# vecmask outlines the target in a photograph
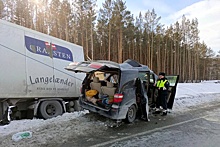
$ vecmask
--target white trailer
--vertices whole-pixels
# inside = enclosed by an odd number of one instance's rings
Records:
[[[74,107],[80,94],[80,87],[85,75],[84,74],[78,75],[73,75],[73,73],[63,69],[70,63],[84,61],[84,55],[82,47],[45,34],[2,20],[0,20],[0,121],[7,107],[12,105],[15,106],[13,113],[13,117],[22,118],[33,114],[36,116],[40,116],[46,119],[59,115],[68,110],[73,111]]]

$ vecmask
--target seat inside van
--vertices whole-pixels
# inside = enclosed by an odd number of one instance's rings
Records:
[[[96,90],[100,93],[101,93],[101,84],[98,77],[93,77],[93,80],[90,84],[91,89]]]
[[[107,82],[107,86],[103,86],[101,87],[102,93],[107,95],[110,96],[114,96],[116,89],[117,88],[112,86],[114,86],[113,83],[109,82]]]

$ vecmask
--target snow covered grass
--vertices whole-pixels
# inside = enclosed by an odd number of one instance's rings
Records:
[[[83,112],[66,113],[61,116],[47,120],[39,119],[13,121],[8,125],[0,126],[0,147],[18,147],[31,146],[35,147],[45,146],[49,147],[56,146],[59,144],[67,142],[71,139],[75,139],[81,135],[89,134],[100,133],[104,130],[107,129],[106,124],[110,120],[100,119],[94,118],[92,114],[91,116],[88,111],[81,111]],[[216,83],[212,82],[192,83],[179,83],[177,89],[176,97],[174,102],[174,106],[172,111],[175,115],[189,110],[198,107],[205,107],[209,105],[220,101],[220,83]],[[12,135],[18,132],[22,132],[23,131],[31,131],[33,134],[32,138],[28,139],[23,139],[17,142],[12,140]]]
[[[220,83],[216,83],[216,81],[205,81],[201,83],[178,83],[177,88],[177,90],[173,107],[173,112],[178,113],[184,112],[189,110],[190,109],[198,107],[205,107],[210,105],[208,104],[214,104],[212,103],[220,102]]]

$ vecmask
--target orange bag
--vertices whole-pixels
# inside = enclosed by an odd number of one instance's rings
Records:
[[[88,90],[86,93],[87,98],[88,97],[92,97],[94,96],[99,92],[96,90]]]

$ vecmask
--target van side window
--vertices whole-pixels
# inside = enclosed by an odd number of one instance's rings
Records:
[[[145,82],[149,81],[147,80],[148,78],[148,74],[145,72],[139,72],[139,75],[138,75],[141,80]]]
[[[115,74],[111,76],[109,80],[111,83],[117,84],[118,82],[118,75],[115,75]]]
[[[150,83],[154,84],[155,82],[154,78],[152,74],[150,74]]]

